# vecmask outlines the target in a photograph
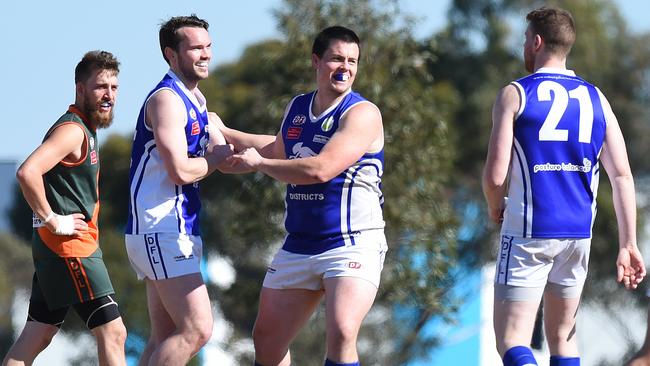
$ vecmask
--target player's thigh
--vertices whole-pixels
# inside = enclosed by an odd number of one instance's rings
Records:
[[[377,288],[374,284],[365,279],[354,277],[330,277],[324,279],[326,303],[326,314],[328,335],[344,335],[342,336],[356,335],[364,318],[370,309],[376,296]]]
[[[323,296],[323,292],[319,290],[297,289],[278,289],[263,287],[260,293],[259,307],[253,333],[256,342],[256,346],[266,344],[271,340],[280,347],[286,347],[310,317]]]
[[[499,284],[495,284],[495,291],[493,311],[493,325],[497,344],[497,348],[501,356],[511,347],[519,345],[528,345],[531,341],[536,316],[543,290],[543,288],[526,288],[516,287]]]
[[[110,294],[91,300],[73,305],[73,307],[86,326],[91,330],[113,321],[113,320],[120,319],[121,324],[121,317],[117,303]]]
[[[212,316],[210,302],[206,287],[200,273],[195,273],[186,275],[162,280],[151,281],[163,307],[178,329],[179,328],[189,327],[193,328],[208,326],[212,327]]]
[[[27,323],[34,322],[50,325],[59,329],[63,323],[68,312],[69,306],[65,306],[51,309],[42,290],[41,283],[38,279],[38,275],[34,274],[32,284],[30,300],[28,310]]]
[[[150,338],[155,343],[159,343],[170,335],[175,331],[176,326],[173,320],[170,316],[165,308],[159,295],[154,281],[149,279],[145,279],[148,311],[151,331]]]
[[[549,341],[559,335],[565,338],[570,338],[570,336],[575,330],[576,318],[580,300],[582,286],[577,288],[573,287],[550,284],[544,294],[544,317],[545,329]]]

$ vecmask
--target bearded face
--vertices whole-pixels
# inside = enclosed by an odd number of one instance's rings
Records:
[[[85,115],[97,129],[106,128],[110,126],[113,120],[113,109],[116,99],[118,86],[117,81],[117,73],[113,70],[107,70],[103,69],[96,72],[85,82],[81,86],[80,90],[81,94],[80,107]]]
[[[103,100],[97,101],[94,97],[90,96],[86,96],[84,103],[84,113],[94,125],[96,129],[108,128],[112,123],[114,115],[113,108],[113,102],[107,100]],[[107,112],[106,109],[110,109]]]

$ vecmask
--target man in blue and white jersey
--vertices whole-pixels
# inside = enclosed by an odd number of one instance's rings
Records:
[[[596,209],[596,199],[600,161],[606,169],[612,185],[619,233],[619,254],[617,260],[617,280],[629,289],[636,288],[645,275],[644,264],[636,243],[636,209],[634,185],[621,130],[608,102],[600,90],[566,69],[566,59],[575,40],[574,22],[570,14],[562,9],[542,8],[527,14],[528,26],[525,33],[524,58],[526,69],[533,74],[510,83],[500,91],[493,108],[493,125],[483,179],[483,187],[491,220],[502,224],[494,293],[494,324],[497,346],[505,366],[538,365],[529,348],[536,314],[542,295],[544,299],[544,319],[552,366],[572,366],[580,363],[575,334],[575,318],[587,271],[591,235]]]
[[[361,323],[374,301],[387,248],[383,228],[381,181],[383,170],[383,130],[381,114],[376,106],[351,90],[356,74],[360,52],[360,42],[355,32],[343,27],[335,26],[324,29],[315,39],[312,51],[312,64],[316,72],[317,90],[294,98],[287,107],[280,131],[276,136],[252,135],[221,126],[227,142],[232,143],[239,152],[228,160],[242,171],[259,171],[287,184],[285,226],[287,234],[284,244],[269,266],[260,295],[259,310],[253,333],[256,365],[273,366],[290,364],[289,344],[306,322],[324,296],[326,305],[327,343],[326,365],[359,365],[356,340]]]
[[[130,261],[139,278],[146,281],[148,305],[151,327],[150,339],[141,358],[141,364],[158,365],[185,365],[210,338],[213,325],[210,301],[200,271],[202,244],[199,228],[200,205],[197,182],[211,173],[232,154],[232,147],[227,145],[217,126],[211,129],[204,97],[198,88],[198,82],[208,77],[208,68],[211,55],[211,42],[206,21],[192,15],[171,18],[161,26],[159,34],[161,50],[170,68],[162,80],[148,95],[138,117],[133,145],[130,174],[130,207],[125,241]]]

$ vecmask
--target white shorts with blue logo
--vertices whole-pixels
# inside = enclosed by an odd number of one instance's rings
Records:
[[[202,253],[202,242],[201,237],[179,233],[149,233],[151,234],[125,235],[125,244],[130,262],[139,279],[147,278],[153,280],[167,279],[200,272],[200,264]]]
[[[355,245],[335,248],[319,254],[309,255],[292,253],[282,249],[277,253],[269,266],[263,283],[264,287],[276,289],[297,289],[320,290],[324,288],[322,279],[336,277],[353,277],[367,280],[378,288],[380,281],[380,277],[387,249],[386,240],[382,229],[363,232],[355,238]]]

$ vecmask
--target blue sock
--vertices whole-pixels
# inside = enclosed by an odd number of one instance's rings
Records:
[[[580,366],[580,358],[578,357],[567,357],[555,356],[551,356],[550,359],[550,366]]]
[[[328,359],[327,358],[323,366],[360,366],[360,362],[358,361],[351,363],[337,363],[332,361]]]
[[[516,346],[511,348],[504,354],[503,358],[503,362],[504,366],[519,366],[534,365],[538,365],[534,357],[530,348],[522,346]]]

